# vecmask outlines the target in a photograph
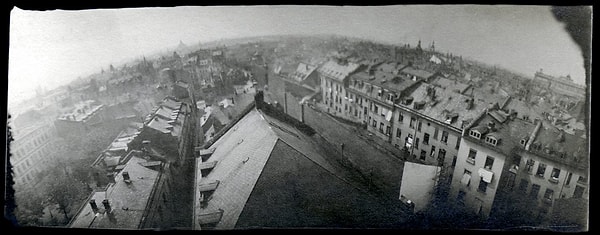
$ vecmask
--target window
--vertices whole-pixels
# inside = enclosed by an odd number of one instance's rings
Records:
[[[416,138],[415,144],[415,148],[418,149],[419,142],[419,138]]]
[[[401,138],[401,132],[400,128],[397,128],[396,136],[397,138]]]
[[[583,184],[587,183],[587,178],[583,176],[579,176],[578,181],[578,183],[583,183]]]
[[[471,173],[472,175],[471,171],[465,169],[463,173],[463,176],[461,180],[461,183],[466,186],[469,187],[470,185]]]
[[[447,143],[448,137],[448,132],[444,131],[442,133],[441,142],[446,143]]]
[[[478,131],[474,130],[470,130],[469,134],[471,134],[469,135],[475,138],[478,139],[482,136],[481,135]]]
[[[554,183],[558,183],[558,181],[560,173],[560,169],[554,168],[553,169],[551,173],[551,177],[550,180],[549,178],[550,182]]]
[[[542,163],[540,163],[537,169],[536,176],[541,177],[542,177],[543,179],[544,175],[546,169],[546,165]]]
[[[362,114],[367,115],[368,109],[367,111],[367,107],[364,107],[364,113]]]
[[[373,119],[372,126],[372,127],[376,128],[377,126],[377,121]]]
[[[458,193],[457,199],[457,203],[460,205],[464,205],[464,199],[466,195],[467,194],[463,191],[461,189]]]
[[[420,155],[420,160],[423,160],[424,162],[427,152],[425,150],[421,150]]]
[[[544,199],[551,202],[553,200],[553,196],[554,192],[552,189],[546,189],[545,193],[544,194]]]
[[[483,180],[483,178],[481,179],[480,180],[478,188],[478,191],[485,193],[487,189],[488,183]]]
[[[497,139],[493,137],[489,136],[486,136],[485,140],[486,142],[487,143],[491,145],[496,146],[497,144]]]
[[[537,197],[539,193],[540,189],[540,185],[536,184],[532,184],[532,188],[530,193],[529,196],[529,197],[533,199],[537,199]]]
[[[431,148],[430,157],[434,157],[435,153],[435,146],[432,146]]]
[[[403,120],[403,115],[400,111],[398,114],[398,122],[402,122]]]
[[[433,139],[437,140],[438,136],[438,132],[439,132],[438,128],[436,127],[434,131],[433,138]]]
[[[569,172],[567,176],[566,183],[564,184],[569,185],[570,185],[570,184],[572,177],[572,172]]]
[[[378,113],[378,106],[377,105],[373,105],[374,107],[374,113]]]
[[[413,117],[412,116],[409,124],[410,129],[411,128],[414,129],[414,122],[417,120]]]
[[[528,159],[526,163],[526,170],[528,173],[532,173],[533,167],[535,163],[535,161],[531,159]]]
[[[455,167],[456,165],[457,160],[457,156],[454,156],[453,159],[451,167]]]
[[[379,130],[382,134],[384,130],[384,128],[383,130],[384,124],[382,121],[379,126]]]
[[[461,137],[458,137],[456,142],[455,149],[458,150],[460,145],[461,139]]]
[[[391,135],[391,126],[387,126],[386,129],[386,135],[389,135],[387,136]]]
[[[477,153],[477,151],[473,149],[470,149],[469,152],[468,156],[467,161],[468,162],[474,165],[475,164],[475,160]]]
[[[492,167],[494,162],[494,158],[489,156],[488,157],[487,155],[486,160],[484,167],[489,170],[491,170]]]
[[[405,145],[407,148],[411,148],[412,146],[413,141],[413,137],[412,134],[408,134],[406,138],[405,139],[405,143],[406,141]]]
[[[446,153],[446,151],[444,149],[440,148],[438,154],[438,159],[440,159],[440,161],[444,162],[445,157]]]
[[[418,124],[417,130],[420,132],[421,131],[422,123],[423,122],[419,121]]]
[[[423,139],[423,144],[428,145],[429,139],[429,134],[427,133],[425,133]]]
[[[573,198],[582,198],[585,190],[585,188],[581,186],[577,185],[574,191]]]

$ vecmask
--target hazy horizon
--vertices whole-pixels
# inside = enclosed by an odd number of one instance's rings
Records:
[[[217,40],[258,36],[332,34],[395,44],[408,43],[413,46],[421,39],[423,48],[435,41],[436,50],[464,56],[492,65],[496,64],[519,73],[532,75],[542,67],[546,73],[556,76],[570,75],[576,83],[585,84],[585,73],[581,51],[566,32],[562,23],[555,20],[548,6],[482,6],[468,5],[424,6],[407,6],[346,7],[331,6],[183,7],[161,8],[102,9],[74,11],[57,10],[53,11],[27,11],[15,8],[11,11],[10,32],[8,102],[13,102],[33,93],[38,85],[51,90],[80,76],[86,76],[108,66],[174,47],[181,41],[190,46]]]

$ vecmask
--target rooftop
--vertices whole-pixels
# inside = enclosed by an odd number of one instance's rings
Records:
[[[360,65],[355,63],[350,62],[344,65],[342,65],[336,62],[336,61],[331,60],[327,62],[317,70],[323,74],[333,78],[338,81],[341,82],[358,69]]]
[[[302,81],[304,80],[312,73],[317,69],[317,66],[311,65],[304,63],[299,63],[297,69],[296,67],[296,71],[292,74],[292,79],[294,79],[297,81]]]
[[[96,101],[92,100],[87,100],[76,104],[75,105],[74,109],[70,112],[65,113],[59,116],[58,120],[64,120],[80,122],[85,121],[90,117],[94,115],[100,109],[105,106],[101,104],[97,104]]]
[[[460,82],[456,80],[452,80],[445,78],[441,77],[437,77],[437,78],[430,82],[434,85],[457,93],[465,94],[464,93],[470,86],[471,85]]]
[[[415,76],[418,78],[428,78],[432,76],[434,74],[432,73],[427,71],[416,69],[410,67],[406,67],[400,71],[400,73],[409,74],[407,75]]]
[[[94,199],[100,210],[96,215],[89,204],[88,199],[77,214],[70,223],[69,227],[78,228],[104,228],[127,229],[138,229],[142,223],[147,204],[152,194],[155,182],[159,176],[159,172],[143,166],[147,161],[137,156],[130,159],[122,171],[115,176],[115,183],[108,186],[105,191],[97,192],[92,193],[90,199]],[[107,198],[112,209],[112,213],[106,213],[102,201]],[[131,183],[125,182],[122,175],[123,172],[129,172]]]
[[[577,168],[583,169],[587,169],[589,161],[589,156],[588,147],[585,139],[559,130],[553,127],[542,126],[538,132],[537,135],[530,148],[530,152],[537,154],[551,160]]]
[[[470,106],[469,103],[471,98],[448,89],[435,86],[425,83],[420,83],[409,96],[413,98],[413,102],[407,105],[401,104],[400,105],[410,108],[417,112],[441,122],[443,122],[459,129],[463,129],[485,110],[487,104],[474,100]],[[415,109],[413,104],[417,102],[425,102],[423,109]],[[435,89],[435,101],[428,93],[428,89]]]
[[[478,130],[481,134],[481,138],[478,140],[469,136],[470,140],[478,142],[482,145],[500,152],[508,156],[510,156],[515,148],[524,149],[520,142],[523,138],[528,138],[535,128],[536,125],[530,122],[517,118],[506,118],[506,121],[501,122],[493,116],[500,116],[504,115],[507,116],[508,114],[499,110],[491,110],[481,118],[478,122],[474,124],[471,130]],[[486,136],[492,136],[498,140],[496,146],[486,143]],[[494,128],[487,128],[491,123]],[[470,132],[466,132],[467,137]]]
[[[217,229],[228,229],[250,227],[305,227],[309,226],[324,227],[346,226],[351,227],[377,226],[383,223],[394,223],[398,215],[388,211],[392,210],[379,205],[376,200],[338,177],[336,168],[329,164],[321,151],[306,141],[303,133],[284,123],[263,114],[256,110],[252,110],[211,146],[214,151],[207,159],[197,158],[197,168],[214,167],[209,173],[197,171],[195,180],[196,194],[194,211],[195,229],[206,229],[210,223]],[[205,196],[205,203],[200,202],[202,192],[212,192],[211,196]],[[379,217],[380,212],[391,216],[385,218]]]
[[[180,102],[175,101],[169,98],[165,98],[161,104],[149,115],[150,118],[146,125],[151,128],[159,131],[163,133],[170,133],[171,135],[179,137],[181,133],[182,126],[186,118],[185,114],[187,111],[187,107]]]
[[[392,90],[396,92],[401,92],[410,87],[414,85],[417,82],[410,79],[403,78],[394,74],[389,72],[385,72],[378,69],[374,70],[374,76],[370,76],[368,71],[362,71],[352,75],[351,77],[359,81],[363,81],[363,82],[377,86],[385,89]]]

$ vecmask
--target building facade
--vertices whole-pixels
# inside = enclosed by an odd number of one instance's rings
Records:
[[[549,221],[556,199],[581,198],[587,200],[589,196],[587,184],[588,169],[587,162],[587,140],[568,134],[552,127],[545,127],[541,121],[534,122],[517,117],[517,113],[496,108],[490,108],[464,131],[452,182],[449,201],[474,213],[485,219],[523,214],[542,222]]]
[[[352,120],[351,114],[348,108],[349,104],[349,100],[347,89],[348,85],[349,75],[355,72],[361,68],[360,64],[349,62],[345,59],[335,59],[327,62],[322,66],[318,70],[322,91],[322,98],[323,102],[327,107],[328,112],[340,117]]]
[[[55,158],[56,146],[55,142],[56,134],[54,127],[51,123],[28,127],[22,129],[18,128],[14,128],[13,134],[14,141],[10,142],[11,154],[10,160],[13,168],[15,184],[16,188],[21,188],[26,189],[33,188],[39,180],[37,180],[38,174],[40,173],[53,163]],[[17,189],[17,193],[22,191]]]
[[[560,77],[556,78],[547,74],[544,74],[542,70],[535,73],[533,81],[537,83],[542,85],[544,89],[548,89],[555,92],[571,97],[578,98],[583,100],[585,96],[585,87],[579,84],[575,84],[569,75],[565,77]]]

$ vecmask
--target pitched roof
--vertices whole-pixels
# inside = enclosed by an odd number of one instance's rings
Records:
[[[222,214],[216,225],[216,229],[230,229],[249,226],[262,226],[267,225],[280,226],[280,222],[287,221],[283,226],[291,225],[308,226],[335,226],[336,217],[333,212],[349,214],[346,225],[360,226],[358,221],[391,221],[371,216],[374,210],[387,210],[375,206],[376,202],[336,176],[337,169],[328,162],[320,151],[306,141],[304,135],[299,131],[288,125],[268,116],[263,116],[258,110],[253,110],[246,115],[210,147],[216,149],[203,163],[201,158],[197,158],[197,167],[216,161],[214,168],[206,176],[197,170],[195,182],[194,229],[206,229],[200,220],[205,215],[222,210]],[[206,190],[205,184],[218,181],[219,182],[204,206],[200,201],[201,190]],[[294,195],[289,187],[278,187],[274,185],[284,183],[281,179],[295,180],[294,192],[302,192],[298,198],[290,197]],[[294,211],[305,213],[299,220],[287,220],[295,215]],[[309,203],[301,210],[295,206],[302,201]],[[276,200],[277,204],[267,205],[271,199]],[[325,211],[314,211],[309,208],[319,208]],[[268,195],[288,195],[275,198]],[[320,197],[310,197],[316,193]],[[310,222],[304,220],[313,218]],[[324,204],[323,201],[332,201]]]
[[[483,116],[471,129],[476,129],[482,132],[482,130],[487,130],[488,123],[493,123],[494,127],[494,131],[483,131],[481,138],[477,140],[470,138],[471,141],[475,141],[480,143],[480,145],[493,149],[509,156],[515,148],[524,149],[520,143],[521,139],[528,136],[533,132],[535,125],[532,123],[517,118],[503,122],[500,122],[488,113]],[[486,143],[484,137],[490,135],[500,141],[494,146]]]
[[[358,69],[360,65],[355,63],[349,62],[349,63],[345,65],[341,65],[336,62],[332,60],[331,60],[327,62],[317,70],[323,74],[333,78],[338,81],[341,82]]]
[[[135,156],[127,162],[124,168],[119,174],[115,176],[115,183],[107,187],[106,191],[93,193],[91,199],[95,200],[101,212],[104,212],[102,201],[107,198],[112,209],[112,214],[106,213],[101,213],[96,216],[93,212],[87,200],[81,209],[68,226],[76,228],[113,228],[136,229],[141,225],[146,206],[151,196],[155,182],[158,178],[159,172],[141,165],[147,161],[142,158]],[[124,182],[122,172],[129,172],[131,183]]]
[[[312,73],[317,69],[317,66],[311,65],[304,63],[299,63],[298,66],[295,71],[292,75],[292,78],[298,81],[302,81],[304,80]]]
[[[412,80],[400,77],[393,74],[377,70],[374,73],[374,77],[370,76],[367,71],[362,71],[358,73],[351,75],[351,78],[373,85],[386,89],[391,90],[397,92],[402,92],[406,89],[413,86],[417,82]]]
[[[436,120],[449,124],[454,127],[460,129],[464,128],[467,124],[471,122],[484,111],[486,107],[484,103],[474,100],[470,109],[468,103],[471,98],[453,91],[425,83],[420,83],[408,96],[413,97],[413,102],[425,102],[426,104],[423,109],[413,110]],[[431,87],[435,90],[436,98],[434,102],[427,94],[427,87]],[[455,114],[459,114],[455,121],[446,122]],[[412,103],[408,105],[398,104],[412,109],[413,107]]]

